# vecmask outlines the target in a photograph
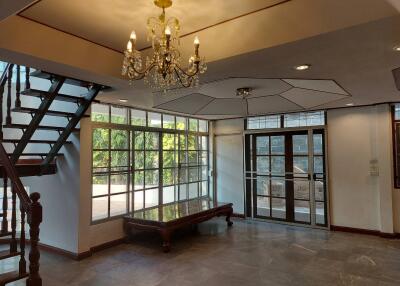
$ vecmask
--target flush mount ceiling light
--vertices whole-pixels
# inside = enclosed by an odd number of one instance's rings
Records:
[[[308,64],[302,64],[304,65],[299,65],[294,67],[295,70],[299,71],[303,71],[308,69],[312,66]]]
[[[397,52],[400,52],[400,45],[398,45],[394,47],[393,46],[393,50]]]
[[[346,106],[354,106],[354,103],[347,103]]]
[[[199,81],[199,74],[204,73],[207,69],[204,58],[200,58],[199,53],[199,47],[200,43],[197,36],[194,40],[194,54],[189,58],[188,63],[189,64],[187,69],[182,68],[180,64],[181,56],[179,49],[180,42],[179,38],[180,24],[178,19],[174,17],[170,18],[166,18],[165,9],[172,6],[172,0],[155,0],[154,4],[163,10],[159,17],[152,17],[147,20],[147,27],[148,33],[147,40],[151,41],[153,51],[152,55],[146,57],[145,61],[142,60],[141,52],[136,49],[136,32],[132,31],[124,56],[122,68],[122,75],[126,76],[131,80],[139,80],[143,79],[154,91],[165,91],[172,89],[183,87],[190,87],[197,86]]]
[[[251,87],[244,87],[240,88],[237,88],[236,91],[236,96],[238,96],[244,98],[245,98],[251,95],[252,89]]]
[[[129,101],[126,99],[119,99],[120,102],[125,103]]]

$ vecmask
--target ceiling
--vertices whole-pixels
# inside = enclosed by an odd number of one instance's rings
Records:
[[[138,49],[142,49],[151,45],[147,40],[147,34],[146,21],[148,17],[157,16],[161,13],[161,9],[157,7],[149,0],[115,0],[111,1],[99,0],[71,0],[65,1],[43,0],[19,14],[20,15],[52,27],[75,35],[118,51],[124,50],[131,31],[135,30],[138,38],[137,45]],[[231,0],[227,1],[215,0],[175,0],[172,7],[166,10],[167,17],[173,16],[179,18],[181,25],[181,35],[185,35],[252,12],[286,2],[288,0]]]
[[[183,55],[192,52],[194,32],[200,36],[201,44],[200,51],[208,62],[208,70],[201,78],[201,86],[197,89],[184,89],[164,94],[153,94],[141,81],[130,84],[120,76],[122,57],[121,53],[132,29],[136,30],[139,40],[139,47],[146,47],[145,36],[146,17],[159,14],[150,0],[116,0],[112,1],[98,0],[80,0],[59,1],[41,0],[16,16],[0,21],[0,59],[18,62],[54,72],[108,85],[113,88],[97,96],[100,100],[118,104],[120,99],[127,99],[130,106],[189,114],[204,118],[215,119],[258,114],[343,107],[348,104],[361,105],[399,101],[399,92],[395,86],[391,70],[400,66],[400,53],[393,52],[393,46],[400,44],[400,16],[398,10],[384,0],[291,0],[287,1],[269,0],[201,0],[175,0],[172,8],[166,12],[181,19],[182,31],[181,46]],[[235,88],[248,86],[254,89],[252,95],[245,100],[235,97]],[[301,64],[310,64],[312,68],[299,72],[292,67]],[[396,6],[397,0],[388,0]]]

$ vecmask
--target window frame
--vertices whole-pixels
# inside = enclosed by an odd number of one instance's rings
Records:
[[[393,185],[395,189],[400,189],[400,160],[398,160],[397,156],[400,155],[400,145],[398,149],[396,144],[400,144],[400,119],[396,119],[395,112],[396,114],[396,105],[397,107],[398,105],[400,109],[400,104],[392,104],[390,109],[391,109],[392,134],[392,138],[393,170]]]
[[[163,151],[164,153],[163,138],[164,134],[174,134],[174,152],[179,153],[178,138],[183,134],[186,141],[186,153],[189,147],[188,144],[188,137],[193,134],[198,142],[205,135],[207,148],[197,152],[197,164],[198,166],[197,197],[201,197],[210,196],[210,179],[209,175],[210,163],[209,121],[202,119],[177,115],[146,110],[113,104],[99,103],[94,103],[108,107],[108,114],[104,113],[108,118],[108,122],[100,121],[92,121],[94,116],[91,116],[91,201],[90,219],[92,225],[101,223],[120,218],[134,210],[134,201],[135,193],[143,191],[143,209],[154,207],[154,205],[146,207],[145,202],[146,190],[158,189],[158,205],[163,204],[163,197],[164,187],[172,186],[170,184],[164,185],[163,178]],[[142,189],[135,189],[133,184],[134,180],[135,172],[140,170],[135,168],[134,153],[136,149],[134,145],[134,137],[137,132],[142,132],[143,136],[148,132],[154,132],[158,134],[158,167],[153,170],[158,170],[158,186],[155,188],[147,188],[144,184]],[[111,167],[111,152],[114,150],[111,145],[111,135],[113,130],[123,130],[127,132],[128,148],[123,150],[128,152],[128,166],[123,166],[123,170],[113,171]],[[93,135],[95,129],[108,129],[108,151],[108,161],[107,171],[102,172],[95,172],[93,165],[93,153],[101,149],[94,147]],[[115,215],[111,215],[111,196],[120,194],[126,194],[126,213]],[[93,196],[93,181],[96,174],[103,174],[108,177],[107,188],[107,194]],[[117,193],[111,193],[111,175],[127,174],[127,186],[126,191]],[[107,216],[98,219],[94,219],[93,214],[93,206],[95,198],[107,198]],[[127,108],[126,116],[126,120],[123,124],[119,123],[112,123],[111,107]],[[137,125],[133,125],[132,121],[131,112],[140,111],[145,112],[146,118],[146,122],[145,126]],[[174,202],[178,201],[176,190],[181,185],[186,186],[186,192],[189,193],[189,177],[186,182],[181,184],[174,173],[173,183],[174,189]],[[148,113],[159,113],[161,121],[160,127],[153,127],[149,126],[149,118]],[[205,166],[207,170],[207,180],[202,180],[201,173],[203,169],[202,158],[203,151],[207,151],[207,161]],[[174,128],[164,128],[164,115],[168,116],[169,121],[171,124],[171,115],[174,119]],[[189,118],[192,120],[197,120],[197,131],[189,131]],[[177,117],[184,118],[185,126],[184,130],[177,129]],[[199,132],[200,119],[206,123],[206,132]],[[203,196],[201,184],[206,181],[207,190],[205,196]],[[148,169],[144,164],[143,169],[143,177]],[[143,152],[149,151],[145,145],[145,136],[144,141]],[[178,164],[170,168],[179,170]],[[189,158],[187,154],[186,160]],[[187,166],[188,171],[190,166]],[[187,171],[187,178],[189,174]],[[199,145],[196,149],[200,148]]]

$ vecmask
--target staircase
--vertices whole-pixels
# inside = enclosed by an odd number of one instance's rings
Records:
[[[28,176],[49,175],[57,173],[56,158],[64,155],[59,151],[63,146],[73,143],[67,140],[72,133],[79,131],[77,125],[103,86],[82,81],[37,70],[31,72],[31,68],[8,63],[0,79],[0,175],[3,179],[3,193],[2,210],[0,214],[1,221],[0,236],[0,241],[6,244],[7,249],[0,252],[0,261],[14,257],[19,257],[19,267],[14,271],[0,274],[0,286],[18,280],[26,278],[26,285],[33,286],[43,285],[39,272],[39,263],[40,255],[38,247],[39,237],[39,227],[42,220],[42,207],[39,201],[41,195],[36,192],[28,194],[19,178]],[[65,85],[79,86],[87,91],[84,95],[72,95],[59,93]],[[42,90],[31,87],[31,77],[39,78],[50,82],[49,90]],[[76,106],[75,112],[50,109],[53,103],[67,102]],[[56,139],[33,139],[35,132],[39,130],[56,133]],[[43,124],[45,116],[57,118],[64,118],[65,122],[64,126]],[[22,106],[21,97],[33,97],[39,99],[38,107]],[[29,226],[29,237],[30,249],[28,270],[25,256],[26,252],[26,221]],[[27,123],[15,123],[13,118],[19,114],[26,114],[31,115]],[[48,146],[46,152],[30,152],[32,145],[43,145]],[[19,199],[20,211],[20,230],[17,234],[17,214],[16,205]],[[21,80],[22,68],[25,72],[24,89],[21,92]],[[8,138],[8,134],[21,134],[21,138]],[[11,219],[8,212],[9,201],[11,201]],[[7,187],[11,189],[11,199],[7,191]],[[5,113],[5,122],[3,122],[3,113]]]

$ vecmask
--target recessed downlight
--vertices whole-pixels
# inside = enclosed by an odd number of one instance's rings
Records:
[[[308,69],[312,66],[308,64],[303,64],[301,65],[295,66],[294,69],[298,71],[303,71]]]
[[[354,106],[354,103],[347,103],[346,106]]]
[[[400,45],[397,45],[393,47],[393,50],[397,52],[400,52]]]
[[[126,99],[119,99],[119,101],[123,103],[127,103],[129,101]]]

